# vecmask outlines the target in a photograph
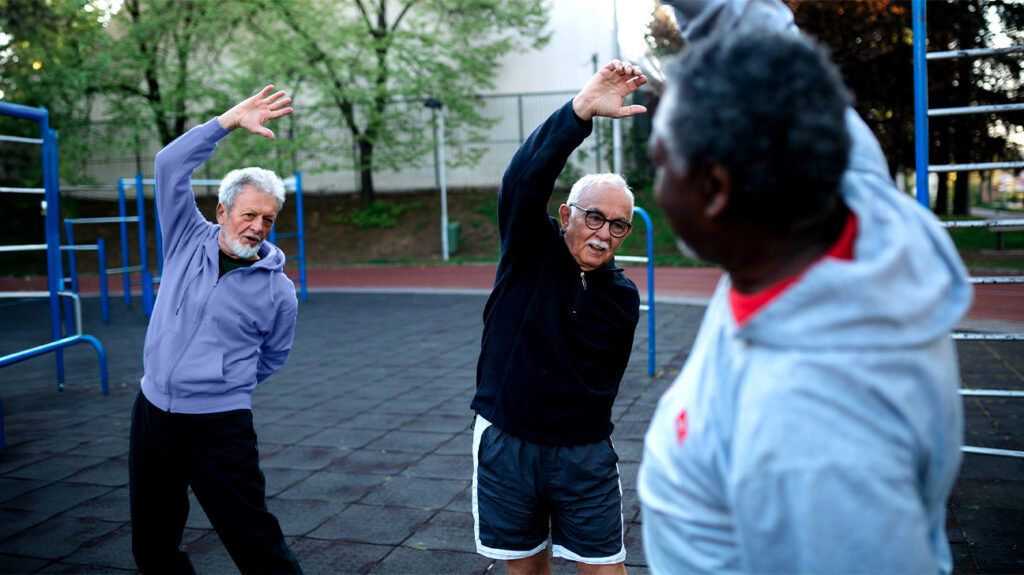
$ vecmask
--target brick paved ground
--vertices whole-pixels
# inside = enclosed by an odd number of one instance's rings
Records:
[[[271,511],[275,512],[307,573],[486,573],[492,562],[473,553],[473,525],[469,502],[471,421],[468,405],[473,389],[484,296],[317,293],[301,306],[295,349],[289,364],[255,393],[255,416]],[[0,369],[0,386],[8,446],[0,452],[0,572],[122,573],[132,571],[127,489],[128,418],[141,373],[141,350],[146,323],[137,310],[116,309],[111,325],[100,326],[96,299],[85,300],[85,326],[105,344],[110,360],[111,394],[103,397],[98,390],[95,354],[87,346],[67,352],[68,379],[66,392],[56,392],[52,355]],[[972,455],[967,457],[951,505],[949,528],[958,568],[962,572],[1024,572],[1024,461]],[[646,375],[647,343],[643,320],[614,414],[625,496],[626,538],[630,573],[645,573],[635,481],[643,434],[657,398],[684,359],[703,310],[698,306],[658,305],[658,377]],[[960,344],[965,386],[1024,389],[1024,343],[973,342]],[[970,399],[966,400],[969,444],[1024,450],[1024,400]],[[47,340],[47,307],[36,302],[0,306],[0,355]],[[234,567],[198,505],[193,505],[184,540],[199,573],[233,573]],[[574,573],[576,568],[560,561],[555,573]]]

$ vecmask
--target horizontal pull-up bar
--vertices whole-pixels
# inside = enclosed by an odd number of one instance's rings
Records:
[[[14,193],[33,194],[37,194],[41,195],[45,194],[45,188],[33,188],[11,187],[0,187],[0,193]]]
[[[1009,46],[1011,47],[980,49],[968,49],[948,51],[938,51],[926,54],[926,60],[939,60],[952,59],[964,57],[969,58],[973,58],[1020,53],[1024,53],[1024,46]]]
[[[972,114],[995,113],[1024,110],[1024,104],[1016,103],[1012,104],[984,105],[944,108],[928,109],[928,116],[931,117]]]
[[[27,143],[32,144],[43,144],[43,140],[40,138],[32,138],[16,136],[4,135],[0,135],[0,142],[6,141],[7,142]]]
[[[1015,162],[999,162],[941,165],[932,165],[928,166],[927,171],[932,172],[950,172],[973,171],[983,171],[1001,169],[1020,169],[1024,168],[1024,162],[1019,161]]]

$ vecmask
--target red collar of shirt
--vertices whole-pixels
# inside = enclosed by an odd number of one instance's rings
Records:
[[[743,325],[758,311],[779,296],[790,287],[799,281],[814,264],[799,273],[784,279],[754,294],[743,294],[731,287],[729,294],[729,302],[738,325]],[[857,219],[851,210],[841,234],[833,245],[818,261],[825,258],[831,258],[850,261],[854,259],[854,243],[857,233]]]

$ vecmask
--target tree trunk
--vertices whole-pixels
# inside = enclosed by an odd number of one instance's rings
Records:
[[[375,193],[373,179],[373,154],[374,146],[373,142],[365,141],[359,141],[358,146],[358,165],[360,173],[360,198],[364,206],[368,206],[374,201]]]
[[[937,173],[938,179],[938,183],[934,209],[934,213],[939,216],[947,215],[948,211],[948,173],[942,172]]]
[[[969,214],[970,210],[969,177],[970,172],[959,172],[954,186],[953,207],[953,214],[962,216]]]

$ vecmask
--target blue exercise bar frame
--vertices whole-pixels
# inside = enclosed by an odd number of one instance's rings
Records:
[[[44,200],[46,204],[45,229],[48,276],[47,280],[51,315],[51,331],[52,341],[46,344],[27,349],[0,357],[0,368],[34,357],[52,352],[55,356],[58,389],[62,391],[65,379],[63,356],[63,348],[82,342],[90,343],[97,351],[101,376],[101,387],[105,395],[108,391],[107,381],[106,356],[101,343],[93,337],[85,334],[78,334],[62,338],[61,325],[61,302],[58,294],[62,289],[63,279],[60,234],[60,216],[57,135],[56,131],[49,127],[49,110],[4,102],[0,102],[0,115],[32,121],[38,123],[42,149],[41,153],[44,194]],[[0,448],[4,445],[2,414],[0,411]]]
[[[655,270],[653,224],[648,212],[640,207],[634,207],[634,213],[640,216],[645,223],[646,257],[630,256],[619,256],[615,259],[622,261],[630,261],[642,263],[646,263],[647,271],[647,306],[641,305],[641,310],[648,311],[648,375],[654,377],[656,370],[656,325],[654,275]]]

